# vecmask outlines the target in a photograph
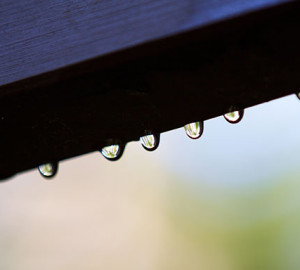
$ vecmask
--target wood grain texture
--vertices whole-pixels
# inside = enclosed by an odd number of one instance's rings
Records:
[[[110,1],[88,0],[83,1],[69,0],[64,1],[56,0],[49,1],[29,0],[0,0],[0,85],[6,84],[47,72],[70,65],[150,41],[204,26],[236,16],[289,1],[285,0],[253,0],[249,1],[237,0],[136,0],[127,1],[117,0]]]
[[[190,122],[209,119],[225,113],[232,104],[245,108],[295,92],[300,86],[299,68],[300,60],[298,33],[300,24],[299,12],[300,2],[294,1],[201,1],[131,1],[127,2],[119,1],[51,1],[44,5],[34,1],[12,3],[3,0],[0,5],[1,14],[6,9],[6,21],[1,16],[0,119],[1,138],[0,143],[0,179],[48,162],[61,160],[93,151],[111,143],[136,140],[143,135],[145,129],[162,132],[176,128]],[[13,34],[2,39],[2,33],[8,33],[8,28]]]

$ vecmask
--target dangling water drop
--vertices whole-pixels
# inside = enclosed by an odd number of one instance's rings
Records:
[[[111,145],[102,148],[101,153],[106,159],[113,161],[117,160],[122,156],[123,152],[123,148],[119,145]]]
[[[55,176],[58,170],[58,163],[45,163],[47,164],[40,165],[38,168],[39,171],[42,176],[46,178],[50,178]]]
[[[296,95],[299,100],[300,98],[300,92],[297,92]]]
[[[185,131],[188,137],[192,139],[196,139],[200,138],[203,132],[203,126],[204,128],[203,122],[193,122],[195,123],[191,123],[184,126]]]
[[[144,148],[145,149],[149,151],[153,151],[157,149],[159,145],[160,137],[160,135],[158,134],[149,134],[151,135],[146,135],[142,137],[140,137],[140,141],[141,143]]]
[[[226,114],[224,114],[224,118],[230,123],[237,123],[241,121],[243,117],[244,113],[244,110],[236,110],[238,111],[233,111]]]

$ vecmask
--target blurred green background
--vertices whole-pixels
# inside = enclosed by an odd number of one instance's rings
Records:
[[[222,116],[205,122],[203,136],[197,140],[191,140],[185,134],[183,128],[162,134],[160,147],[154,152],[146,152],[138,142],[129,143],[121,160],[110,163],[97,152],[62,162],[57,177],[50,181],[44,180],[36,170],[27,172],[0,184],[0,270],[39,269],[86,270],[103,269],[203,269],[215,270],[240,269],[248,270],[259,269],[300,269],[300,167],[300,102],[294,95],[247,109],[243,121],[235,125],[228,124]]]

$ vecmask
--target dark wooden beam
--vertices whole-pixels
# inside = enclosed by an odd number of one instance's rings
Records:
[[[162,132],[176,128],[193,121],[204,120],[223,114],[233,105],[245,108],[292,93],[300,89],[300,59],[298,34],[300,23],[299,13],[300,5],[297,1],[208,1],[135,1],[128,3],[121,1],[55,1],[46,4],[35,1],[2,1],[0,5],[0,32],[1,36],[0,57],[0,124],[1,136],[0,145],[1,179],[49,161],[57,161],[97,150],[111,142],[118,141],[126,142],[138,139],[146,129]]]

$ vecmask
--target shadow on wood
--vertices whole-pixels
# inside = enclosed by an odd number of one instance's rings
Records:
[[[276,5],[242,14],[229,19],[225,15],[223,20],[208,22],[168,35],[130,47],[103,54],[72,65],[68,65],[5,84],[0,84],[1,155],[1,178],[5,178],[17,173],[50,161],[58,161],[100,149],[104,146],[116,142],[126,143],[139,138],[147,129],[159,133],[180,127],[189,122],[209,119],[224,114],[232,105],[245,108],[296,92],[300,86],[299,66],[300,62],[298,33],[300,25],[299,11],[300,4],[292,1],[275,1]],[[12,74],[3,79],[20,78]],[[18,65],[22,65],[22,59],[19,59]],[[232,1],[236,5],[241,1]],[[176,11],[171,16],[176,17]],[[10,58],[15,58],[11,53]]]

